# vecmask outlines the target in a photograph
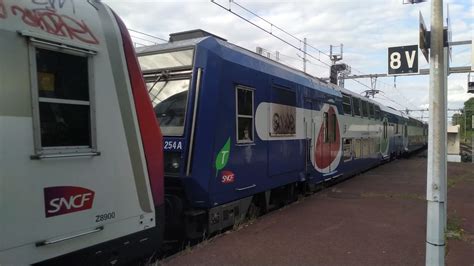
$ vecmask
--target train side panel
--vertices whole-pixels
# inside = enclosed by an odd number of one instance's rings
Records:
[[[312,77],[229,43],[211,34],[200,31],[181,33],[181,40],[139,49],[139,55],[150,89],[158,79],[163,92],[152,88],[150,95],[156,102],[157,116],[171,126],[180,124],[182,128],[178,136],[165,136],[165,143],[185,143],[174,166],[167,174],[167,196],[170,200],[170,209],[176,218],[170,221],[178,221],[180,216],[184,216],[183,229],[175,228],[189,237],[200,237],[207,232],[214,232],[233,225],[248,213],[254,213],[255,209],[267,210],[294,199],[295,191],[313,190],[317,184],[339,178],[348,177],[375,166],[388,159],[408,143],[394,125],[400,123],[395,112],[381,110],[380,104],[337,87],[322,82]],[[188,61],[180,67],[170,64],[161,58],[181,59],[175,61],[185,62],[183,52],[193,50],[194,62]],[[177,88],[168,84],[181,82],[189,78],[186,73],[192,73],[190,86]],[[179,95],[189,88],[187,101]],[[176,152],[171,149],[167,156],[175,156]]]

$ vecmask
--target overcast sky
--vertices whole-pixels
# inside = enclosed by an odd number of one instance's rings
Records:
[[[404,5],[402,0],[369,0],[365,1],[345,0],[282,1],[258,0],[236,0],[231,3],[227,0],[215,0],[215,2],[226,7],[290,42],[295,46],[302,47],[301,43],[290,36],[280,32],[274,27],[241,8],[245,8],[300,39],[306,38],[309,45],[329,55],[329,45],[344,44],[343,62],[352,66],[352,74],[387,73],[387,48],[392,46],[413,45],[418,43],[418,15],[420,10],[428,27],[430,23],[430,1],[413,5]],[[278,50],[281,62],[299,69],[303,68],[302,53],[281,41],[208,0],[175,0],[171,1],[133,0],[105,0],[123,19],[128,27],[167,40],[170,33],[198,29],[202,29],[222,37],[233,43],[253,51],[259,46],[270,52],[273,58]],[[406,76],[402,77],[377,78],[376,88],[383,92],[375,98],[380,102],[398,109],[419,109],[428,107],[429,76]],[[444,4],[449,4],[453,41],[472,40],[474,24],[474,0],[445,0]],[[451,74],[448,81],[448,108],[460,108],[465,101],[474,94],[467,94],[467,74]],[[329,76],[328,57],[311,48],[307,48],[310,55],[307,65],[307,72],[315,76],[325,78]],[[453,47],[452,66],[471,66],[471,45]],[[358,81],[346,80],[345,87],[360,94],[371,86],[371,79],[359,79]],[[138,38],[145,38],[159,43],[164,41],[151,38],[132,32],[138,45],[151,43]],[[420,52],[419,62],[421,68],[430,68]],[[416,117],[427,117],[428,113],[411,113]]]

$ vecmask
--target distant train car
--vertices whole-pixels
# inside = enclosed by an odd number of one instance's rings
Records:
[[[418,147],[426,136],[419,135],[423,123],[414,123],[406,116],[369,99],[364,98],[230,43],[221,38],[203,31],[191,31],[171,35],[169,43],[137,48],[140,63],[152,102],[164,136],[164,151],[167,231],[168,235],[184,237],[198,237],[233,225],[248,215],[267,210],[294,198],[297,192],[330,180],[351,176]]]
[[[407,138],[408,144],[407,151],[409,152],[417,150],[426,146],[427,142],[428,128],[426,124],[414,118],[410,117],[406,123],[407,127],[408,134],[407,132]]]
[[[26,1],[0,0],[0,256],[0,265],[21,265],[44,262],[63,264],[92,265],[105,262],[115,264],[131,258],[134,252],[144,253],[146,248],[158,246],[162,235],[164,214],[162,137],[146,89],[129,35],[123,23],[108,7],[98,1]]]

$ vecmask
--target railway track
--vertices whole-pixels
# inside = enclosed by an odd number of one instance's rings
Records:
[[[460,147],[461,153],[462,162],[472,162],[473,153],[473,149],[472,144],[465,143],[461,143]]]

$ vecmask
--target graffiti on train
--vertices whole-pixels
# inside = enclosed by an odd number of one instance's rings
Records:
[[[98,44],[100,43],[84,20],[78,19],[62,13],[69,2],[68,8],[71,8],[72,13],[75,14],[75,8],[73,0],[68,1],[64,0],[32,0],[33,5],[36,8],[29,8],[19,5],[13,5],[9,7],[5,5],[4,0],[0,0],[0,18],[7,18],[10,11],[12,16],[20,18],[23,23],[29,26],[54,35],[89,44]]]
[[[4,3],[3,0],[0,0],[0,19],[5,19],[7,17],[6,8]]]

